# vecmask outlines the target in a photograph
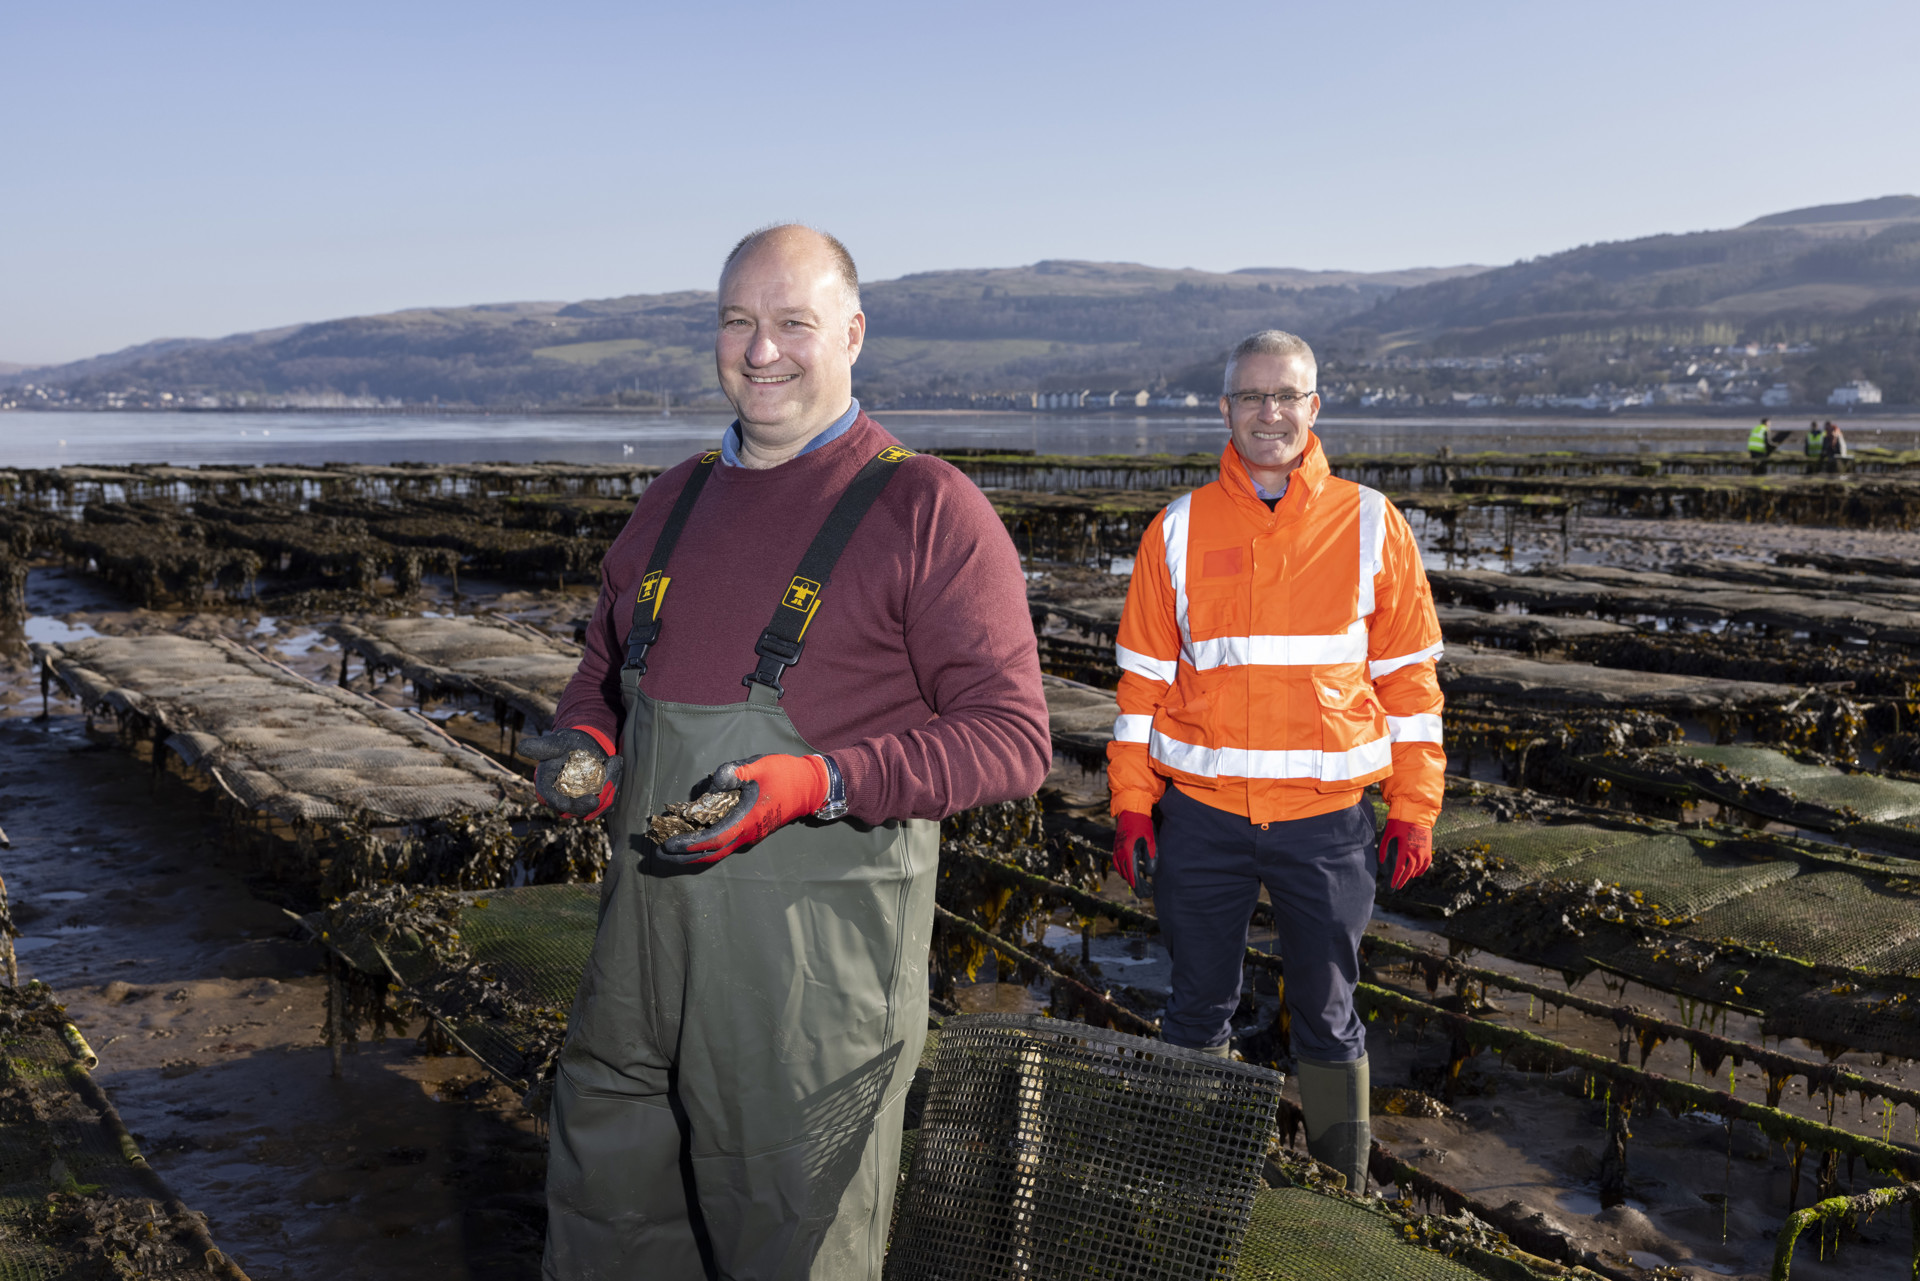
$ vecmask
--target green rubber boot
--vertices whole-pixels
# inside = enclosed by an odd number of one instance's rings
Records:
[[[1329,1063],[1296,1058],[1296,1073],[1306,1127],[1308,1154],[1344,1176],[1349,1191],[1365,1193],[1370,1149],[1370,1075],[1368,1058],[1364,1056],[1349,1063]]]

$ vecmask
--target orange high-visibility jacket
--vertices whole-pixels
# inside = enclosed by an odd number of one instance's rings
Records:
[[[1380,781],[1392,818],[1431,828],[1440,812],[1443,791],[1442,700],[1435,671],[1442,637],[1419,551],[1405,519],[1380,492],[1332,476],[1315,435],[1275,509],[1267,509],[1232,443],[1223,452],[1220,479],[1173,502],[1152,521],[1142,538],[1118,634],[1119,707],[1108,767],[1113,812],[1149,812],[1170,779],[1194,798],[1262,823],[1309,817],[1354,805],[1365,785]]]

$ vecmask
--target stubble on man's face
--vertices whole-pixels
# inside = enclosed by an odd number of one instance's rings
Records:
[[[1319,407],[1317,395],[1313,395],[1286,409],[1269,400],[1252,410],[1237,407],[1230,394],[1222,397],[1221,411],[1237,452],[1255,479],[1271,489],[1297,466],[1307,446]],[[1254,355],[1242,357],[1235,366],[1233,391],[1285,392],[1315,392],[1316,382],[1314,367],[1297,355]]]
[[[851,398],[851,371],[864,339],[864,314],[849,311],[846,289],[824,247],[792,235],[763,242],[737,261],[721,280],[719,325],[715,346],[716,373],[751,443],[778,450],[806,441],[844,413]]]

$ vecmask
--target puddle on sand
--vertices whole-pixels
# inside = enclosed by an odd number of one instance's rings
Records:
[[[227,850],[197,795],[166,777],[150,789],[148,770],[115,751],[67,752],[80,733],[80,717],[56,701],[51,721],[38,723],[37,673],[19,665],[1,670],[0,733],[0,774],[8,778],[6,880],[17,900],[49,909],[29,936],[14,941],[23,977],[49,981],[102,1060],[96,1075],[155,1167],[189,1206],[210,1216],[215,1239],[257,1281],[350,1277],[366,1281],[521,1281],[537,1274],[545,1207],[540,1190],[545,1144],[511,1090],[497,1086],[468,1058],[423,1056],[408,1035],[363,1043],[342,1062],[346,1080],[332,1080],[321,1034],[326,999],[317,953],[291,938],[282,909],[249,893],[255,862]],[[89,924],[57,928],[77,907]]]
[[[337,649],[336,643],[318,628],[294,626],[284,635],[279,634],[283,619],[277,616],[261,614],[249,634],[249,638],[264,647],[269,647],[285,658],[303,657],[316,648]]]
[[[316,648],[333,648],[333,643],[329,637],[316,630],[307,630],[277,639],[272,643],[281,653],[291,657],[304,656]]]
[[[963,1013],[1038,1013],[1048,1005],[1048,996],[1042,987],[1027,988],[988,979],[973,983],[960,983],[955,986],[954,999],[956,1007]]]
[[[1578,1189],[1559,1189],[1555,1194],[1563,1208],[1570,1212],[1590,1217],[1599,1216],[1604,1210],[1597,1195]],[[1645,1203],[1630,1197],[1624,1203],[1629,1208],[1645,1214],[1649,1208]]]
[[[16,955],[23,955],[58,945],[71,942],[78,937],[97,933],[102,929],[98,924],[59,925],[46,934],[25,935],[15,938],[13,944]],[[47,899],[50,895],[37,895],[37,899]]]
[[[95,629],[85,623],[71,624],[52,616],[36,615],[27,617],[22,626],[24,637],[29,643],[60,643],[99,636]]]

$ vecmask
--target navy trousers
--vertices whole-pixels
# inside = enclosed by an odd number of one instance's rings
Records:
[[[1239,1001],[1250,917],[1262,885],[1267,889],[1276,917],[1294,1053],[1321,1062],[1351,1062],[1366,1054],[1365,1029],[1352,1000],[1359,975],[1358,947],[1374,902],[1376,833],[1369,803],[1310,818],[1262,825],[1196,800],[1170,785],[1161,802],[1154,904],[1172,961],[1171,995],[1162,1022],[1162,1037],[1188,1049],[1220,1046],[1230,1037],[1230,1018]]]

